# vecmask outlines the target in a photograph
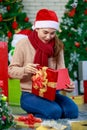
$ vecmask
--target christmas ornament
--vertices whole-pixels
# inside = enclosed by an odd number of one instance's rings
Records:
[[[1,13],[0,16],[0,22],[2,22],[3,18]]]
[[[73,24],[73,20],[68,18],[67,18],[65,19],[64,20],[64,24],[71,26]]]
[[[74,52],[70,54],[70,61],[74,63],[79,61],[80,54],[76,53],[76,51],[74,51]]]
[[[0,0],[1,3],[3,1],[1,0]]]
[[[18,27],[18,24],[15,20],[12,24],[12,28],[15,29],[19,28]]]
[[[10,11],[11,7],[9,6],[7,6],[7,10]]]
[[[12,36],[12,34],[9,30],[7,34],[8,38],[11,38]]]
[[[68,36],[71,37],[72,35],[72,33],[69,33]]]
[[[81,37],[82,33],[82,27],[80,27],[82,26],[78,27],[77,31],[78,35],[80,35]]]
[[[7,100],[7,97],[4,95],[2,95],[2,100],[5,101]]]
[[[71,62],[69,62],[68,67],[69,71],[72,71],[73,67],[73,63]]]
[[[6,120],[6,116],[2,116],[2,120],[5,121]]]
[[[27,17],[23,20],[26,22],[30,21],[29,20],[29,18]]]
[[[74,17],[76,10],[74,7],[68,14],[69,17]]]
[[[70,5],[74,8],[78,7],[77,6],[77,1],[74,1],[74,3]]]
[[[85,15],[87,15],[87,8],[84,12]]]
[[[75,45],[78,49],[80,47],[80,43],[79,42],[75,42]]]
[[[87,2],[87,0],[84,0],[84,2]]]
[[[87,52],[87,47],[85,49]]]

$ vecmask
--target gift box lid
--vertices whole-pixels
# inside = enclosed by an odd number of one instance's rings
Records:
[[[67,68],[62,68],[64,69],[60,69],[58,70],[58,74],[57,81],[56,90],[59,90],[67,88],[67,84],[70,84],[70,80],[68,70]]]

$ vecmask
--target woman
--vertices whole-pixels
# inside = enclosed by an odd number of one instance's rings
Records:
[[[38,64],[42,66],[47,66],[53,69],[56,69],[65,68],[63,50],[63,45],[61,41],[57,38],[56,34],[56,30],[58,30],[58,24],[59,26],[58,18],[55,12],[51,10],[46,9],[42,9],[37,12],[37,13],[35,21],[33,28],[33,30],[28,36],[21,39],[16,45],[15,51],[11,62],[9,66],[9,74],[11,78],[15,78],[20,79],[21,91],[22,91],[21,100],[20,99],[21,106],[27,113],[31,113],[38,117],[45,119],[50,119],[69,118],[77,118],[78,116],[78,108],[77,106],[72,100],[65,96],[60,94],[59,94],[58,90],[56,93],[56,97],[55,101],[50,101],[35,95],[31,93],[32,85],[31,76],[37,72],[37,70],[36,68]],[[70,85],[67,84],[67,89],[64,89],[64,91],[71,92],[73,91],[75,87],[73,82],[71,81]]]

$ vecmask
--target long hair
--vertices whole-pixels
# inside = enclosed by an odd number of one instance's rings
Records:
[[[54,53],[53,57],[56,62],[58,62],[59,56],[60,51],[64,48],[64,46],[63,42],[59,39],[57,35],[55,37],[55,44],[54,49]]]

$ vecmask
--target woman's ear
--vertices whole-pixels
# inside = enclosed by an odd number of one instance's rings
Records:
[[[39,28],[34,29],[36,30],[37,33],[39,29]]]

